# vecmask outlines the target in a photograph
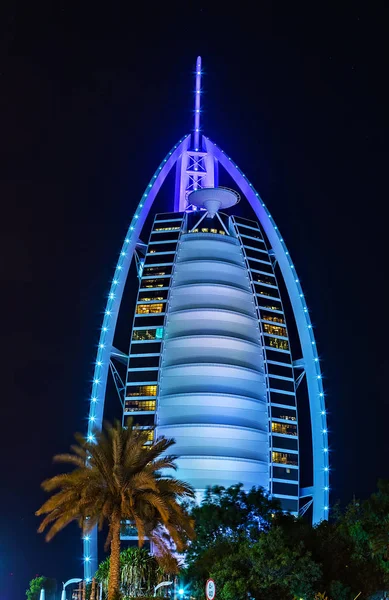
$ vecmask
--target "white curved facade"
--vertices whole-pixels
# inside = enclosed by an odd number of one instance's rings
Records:
[[[160,368],[156,420],[157,434],[176,439],[174,452],[178,457],[179,477],[191,483],[200,494],[208,485],[229,486],[241,482],[247,490],[254,485],[269,487],[268,458],[269,454],[268,411],[263,350],[255,305],[241,247],[236,238],[222,234],[188,233],[181,236],[174,267],[168,300]]]

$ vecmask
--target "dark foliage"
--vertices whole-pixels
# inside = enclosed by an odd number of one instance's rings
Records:
[[[251,490],[247,495],[242,492],[241,486],[208,490],[202,505],[192,510],[196,523],[196,538],[188,554],[186,574],[192,595],[198,598],[204,598],[204,585],[207,578],[212,577],[216,583],[218,597],[224,600],[246,600],[251,597],[257,600],[289,600],[294,597],[312,600],[325,589],[329,600],[351,600],[361,591],[361,597],[368,597],[379,589],[387,589],[389,585],[389,482],[379,482],[378,491],[362,504],[354,500],[343,512],[337,507],[330,522],[324,521],[313,528],[306,520],[283,514],[276,503],[260,488]]]

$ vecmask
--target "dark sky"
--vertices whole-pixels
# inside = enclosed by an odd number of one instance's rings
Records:
[[[332,478],[332,500],[348,501],[354,493],[363,498],[373,491],[378,477],[389,477],[387,434],[389,411],[387,388],[389,331],[387,313],[388,232],[387,217],[388,112],[387,77],[388,69],[387,18],[379,3],[229,3],[140,3],[126,9],[131,3],[29,2],[4,5],[0,17],[0,115],[2,340],[0,589],[5,600],[20,600],[30,578],[38,573],[63,579],[81,574],[81,549],[76,528],[67,530],[49,545],[36,533],[37,521],[33,514],[45,497],[39,488],[40,481],[52,473],[51,455],[68,447],[74,431],[84,429],[97,334],[108,286],[126,229],[147,181],[166,152],[191,126],[192,72],[197,54],[201,54],[206,74],[204,128],[238,163],[262,195],[285,238],[306,293],[321,353],[330,415]]]

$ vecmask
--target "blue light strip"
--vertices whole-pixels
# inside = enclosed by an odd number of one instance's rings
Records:
[[[208,153],[214,156],[226,170],[247,198],[264,229],[277,259],[287,287],[298,330],[303,356],[308,388],[311,416],[313,456],[313,522],[317,523],[328,518],[329,504],[329,455],[327,422],[324,393],[320,363],[311,321],[302,288],[293,263],[284,241],[270,213],[266,207],[259,194],[243,173],[230,157],[213,142],[204,136],[205,145]]]
[[[144,224],[155,198],[170,170],[184,150],[189,134],[177,143],[162,161],[152,177],[136,209],[125,238],[118,260],[108,296],[99,340],[92,384],[92,392],[90,400],[87,434],[87,439],[93,443],[95,437],[95,432],[101,430],[103,417],[107,380],[114,335],[119,311],[123,293],[133,255]],[[84,555],[84,579],[90,580],[97,569],[97,533],[96,529],[83,538]]]

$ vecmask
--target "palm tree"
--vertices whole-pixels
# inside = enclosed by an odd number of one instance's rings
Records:
[[[151,446],[146,445],[148,437],[147,431],[134,426],[129,418],[124,428],[117,420],[113,425],[106,423],[102,432],[95,433],[94,440],[90,441],[80,434],[75,435],[77,443],[71,447],[73,453],[61,454],[54,457],[54,461],[71,464],[75,467],[72,472],[58,475],[43,482],[42,486],[45,491],[54,493],[35,514],[45,515],[38,531],[43,532],[47,527],[46,541],[50,540],[72,521],[76,521],[85,534],[98,524],[100,530],[106,522],[109,530],[105,547],[110,546],[110,571],[108,593],[108,600],[112,600],[119,593],[120,577],[120,534],[122,522],[128,522],[134,525],[138,531],[139,545],[142,546],[146,537],[154,543],[159,551],[169,551],[169,539],[173,541],[178,551],[183,551],[188,540],[194,538],[194,523],[182,505],[182,501],[195,496],[191,486],[170,476],[160,474],[162,470],[176,468],[175,457],[166,455],[167,450],[176,442],[170,439],[160,438]]]
[[[130,597],[141,596],[153,596],[154,588],[159,582],[159,577],[161,570],[156,559],[148,551],[143,548],[128,548],[121,552],[121,581],[123,590],[126,590],[126,595]]]
[[[144,548],[130,547],[121,551],[120,556],[121,590],[125,597],[152,596],[154,591],[154,587],[160,582],[178,574],[179,570],[179,565],[175,556],[170,553],[160,554],[153,556]],[[100,563],[95,577],[97,582],[102,584],[104,598],[106,598],[108,589],[109,579],[110,557],[108,557]]]

